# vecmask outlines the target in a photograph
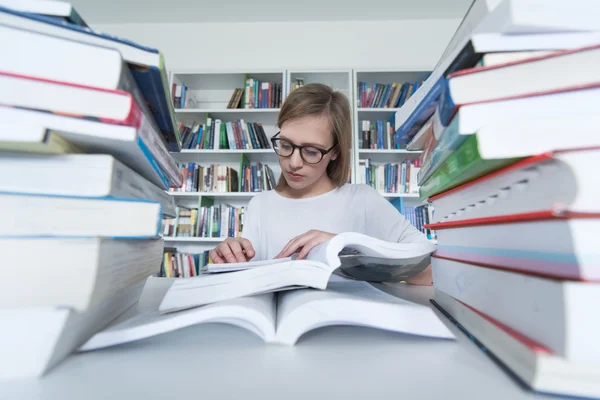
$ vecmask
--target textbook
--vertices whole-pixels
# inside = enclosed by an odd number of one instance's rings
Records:
[[[600,334],[600,324],[597,317],[598,313],[596,308],[600,301],[600,283],[567,281],[507,271],[475,264],[444,259],[434,256],[432,260],[434,288],[483,313],[546,347],[559,356],[571,361],[598,365],[600,361],[600,348],[597,344],[597,339]]]
[[[179,151],[181,147],[181,138],[175,122],[175,117],[169,90],[165,64],[163,55],[156,49],[143,46],[130,41],[103,33],[99,33],[81,26],[45,16],[21,12],[0,6],[0,24],[28,30],[48,35],[115,49],[121,53],[123,59],[129,66],[130,71],[140,90],[170,152],[171,151]]]
[[[234,298],[272,291],[284,290],[292,287],[303,286],[320,289],[325,289],[333,272],[343,264],[339,253],[345,248],[352,248],[359,251],[366,256],[387,258],[396,260],[397,264],[417,264],[432,254],[436,248],[435,244],[429,242],[415,243],[395,243],[379,240],[360,233],[348,232],[340,234],[316,247],[302,260],[274,260],[268,264],[261,260],[259,267],[228,273],[205,275],[190,278],[176,279],[165,296],[159,308],[160,312],[168,312],[195,307]],[[252,267],[252,261],[247,264]]]
[[[7,154],[0,158],[0,192],[22,193],[97,198],[119,198],[146,199],[161,203],[163,214],[170,216],[176,216],[176,209],[173,196],[162,190],[110,155],[102,154],[67,154],[48,157],[43,154]],[[37,184],[31,185],[32,178]],[[3,143],[0,139],[0,150]],[[4,125],[0,122],[0,129]]]
[[[141,139],[151,152],[155,160],[172,184],[177,184],[181,178],[176,164],[170,155],[157,130],[151,116],[143,112],[131,94],[124,91],[103,89],[10,73],[0,72],[0,104],[61,115],[76,116],[83,119],[101,122],[107,124],[130,126],[136,129]]]
[[[159,272],[164,243],[162,239],[145,240],[89,238],[59,238],[43,237],[21,238],[0,238],[0,250],[3,254],[2,275],[0,282],[0,309],[36,307],[46,306],[72,308],[78,311],[84,311],[114,296],[129,285],[145,280],[150,276]]]
[[[145,143],[137,129],[131,126],[108,124],[87,119],[41,111],[29,110],[0,105],[0,118],[3,128],[0,134],[0,142],[15,142],[22,146],[23,142],[36,143],[44,142],[48,132],[58,133],[65,140],[89,153],[97,153],[110,154],[162,189],[168,189],[171,181],[174,186],[181,186],[181,177],[175,165],[176,181],[168,177],[159,165],[150,148]],[[158,137],[156,147],[164,145]],[[14,129],[20,124],[23,129]],[[27,134],[27,140],[23,137]]]
[[[524,383],[536,391],[555,394],[578,396],[600,397],[600,362],[592,363],[571,361],[559,356],[549,349],[515,330],[436,289],[432,303],[462,330],[466,333],[468,337],[481,347],[484,352],[507,367]]]
[[[103,301],[84,311],[78,311],[67,307],[45,306],[5,308],[0,308],[0,319],[2,323],[0,334],[0,379],[22,379],[42,376],[90,338],[137,302],[144,287],[144,281],[140,281],[114,293]]]
[[[162,220],[162,207],[160,203],[145,199],[103,198],[0,192],[0,218],[3,222],[0,226],[0,237],[31,237],[42,236],[65,237],[88,237],[95,236],[119,238],[133,238],[137,239],[158,237]]]
[[[258,295],[233,299],[179,312],[164,314],[155,309],[139,310],[128,318],[121,318],[113,325],[95,335],[78,350],[87,351],[134,341],[179,329],[184,327],[202,323],[225,323],[235,325],[252,332],[267,343],[294,345],[304,333],[321,327],[337,325],[364,326],[396,332],[440,338],[453,339],[454,335],[429,307],[413,303],[386,293],[365,282],[352,281],[339,278],[329,283],[326,291],[307,289]],[[153,295],[164,293],[164,278],[148,278],[142,298],[150,286],[155,288]]]

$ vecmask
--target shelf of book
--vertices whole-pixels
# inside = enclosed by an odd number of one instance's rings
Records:
[[[170,192],[168,193],[174,197],[200,197],[233,198],[240,198],[242,199],[247,198],[251,198],[255,196],[261,192]]]
[[[391,114],[396,112],[401,109],[399,108],[385,108],[365,107],[358,107],[357,110],[360,113],[369,113],[373,112],[378,113],[385,113],[387,112]]]
[[[180,114],[198,114],[207,113],[211,114],[232,113],[238,114],[251,113],[278,113],[280,110],[280,108],[259,108],[255,109],[233,108],[188,108],[184,109],[175,109],[175,113]]]
[[[406,160],[415,160],[422,152],[405,150],[405,144],[396,145],[392,139],[387,141],[384,149],[359,148],[362,143],[361,120],[389,122],[393,127],[393,116],[399,107],[375,107],[361,102],[359,81],[365,83],[362,88],[398,84],[394,87],[421,81],[429,74],[424,71],[361,70],[344,69],[330,70],[290,69],[283,71],[207,71],[197,70],[175,71],[171,72],[171,84],[186,86],[186,98],[184,108],[175,109],[177,120],[189,127],[199,124],[207,127],[209,117],[214,125],[216,119],[222,124],[243,122],[243,126],[260,124],[270,147],[270,138],[278,132],[277,121],[279,107],[251,108],[258,104],[248,105],[244,97],[232,108],[231,100],[235,102],[235,89],[246,89],[245,85],[248,78],[259,81],[281,84],[281,102],[296,88],[309,83],[322,83],[345,94],[350,102],[352,121],[351,182],[358,182],[359,164],[368,159],[374,164],[399,164]],[[249,162],[266,164],[272,169],[277,180],[280,170],[277,156],[271,148],[242,149],[238,148],[189,148],[172,154],[178,163],[194,163],[205,166],[217,164],[239,170],[240,157],[246,157]],[[199,200],[205,199],[218,204],[234,204],[242,207],[259,192],[170,192],[181,206],[196,207]],[[222,238],[168,238],[167,240],[184,247],[207,250]],[[399,200],[412,205],[419,205],[419,199],[417,193],[379,193],[390,201]],[[219,144],[213,147],[223,147],[223,142]],[[263,100],[260,105],[269,106]],[[391,93],[388,102],[392,101]]]
[[[226,238],[214,237],[175,237],[167,236],[162,238],[166,242],[177,242],[200,243],[212,243],[210,244],[218,243],[224,240]]]

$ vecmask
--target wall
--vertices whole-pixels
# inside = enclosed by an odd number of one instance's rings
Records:
[[[319,69],[349,68],[364,69],[412,69],[428,69],[433,68],[461,20],[446,19],[442,20],[294,22],[228,23],[204,23],[184,24],[162,23],[136,24],[94,24],[94,29],[130,39],[145,45],[158,48],[165,54],[167,69],[241,69],[246,70],[298,68]]]

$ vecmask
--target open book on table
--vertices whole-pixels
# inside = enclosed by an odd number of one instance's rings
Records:
[[[360,253],[362,258],[384,259],[390,264],[404,268],[415,275],[428,265],[427,260],[436,248],[434,244],[428,242],[412,243],[401,243],[387,242],[354,232],[342,233],[314,248],[303,261],[290,259],[263,261],[234,264],[221,264],[222,268],[228,270],[244,269],[233,273],[202,275],[195,277],[175,280],[158,308],[162,312],[171,312],[244,296],[289,289],[297,286],[325,289],[332,272],[342,266],[342,260],[346,260],[346,256],[339,256],[343,249],[352,249]],[[214,264],[211,268],[218,269],[219,265]],[[355,268],[355,263],[348,264]]]
[[[326,290],[304,289],[237,298],[187,310],[165,314],[157,310],[157,303],[149,307],[143,306],[120,319],[111,326],[95,335],[81,347],[80,351],[92,350],[138,340],[201,323],[223,323],[235,325],[254,333],[268,343],[294,345],[301,335],[311,330],[330,325],[355,325],[430,337],[453,338],[453,334],[429,307],[407,301],[379,290],[368,283],[336,277],[331,280]],[[158,300],[167,291],[166,278],[149,278],[140,302],[144,303],[144,296]]]

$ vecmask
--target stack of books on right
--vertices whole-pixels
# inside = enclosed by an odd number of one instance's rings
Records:
[[[438,248],[432,260],[435,293],[433,301],[439,309],[522,382],[536,391],[585,397],[600,397],[600,320],[595,308],[600,302],[600,254],[596,240],[600,227],[600,180],[596,171],[600,162],[600,114],[597,108],[600,96],[600,45],[525,57],[516,53],[503,63],[465,69],[449,75],[437,104],[432,125],[439,135],[429,157],[433,162],[427,177],[420,176],[421,196],[429,199],[435,210],[432,223],[425,226],[437,232]]]

